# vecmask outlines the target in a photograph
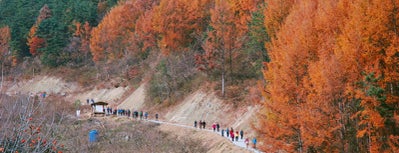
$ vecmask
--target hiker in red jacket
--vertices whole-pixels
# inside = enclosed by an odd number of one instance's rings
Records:
[[[215,132],[216,128],[216,123],[213,123],[212,127],[214,132]]]
[[[231,140],[234,141],[234,136],[235,138],[234,133],[234,132],[230,131]]]
[[[249,144],[249,139],[247,137],[244,142],[245,142],[246,146],[247,149]]]
[[[232,127],[229,132],[230,132],[230,136],[233,142],[234,140],[234,131]]]

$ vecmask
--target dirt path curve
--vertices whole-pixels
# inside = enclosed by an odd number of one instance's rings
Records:
[[[238,141],[231,141],[232,140],[225,135],[223,138],[220,133],[221,132],[214,132],[211,130],[205,129],[201,129],[195,128],[192,126],[185,125],[173,123],[161,121],[151,120],[144,120],[146,121],[167,125],[175,126],[184,128],[189,129],[196,130],[194,131],[202,133],[206,132],[207,134],[211,134],[213,136],[227,139],[230,143],[232,142],[234,145],[244,149],[248,151],[257,153],[261,153],[262,152],[251,147],[249,147],[247,148],[245,143],[243,139],[239,139]]]

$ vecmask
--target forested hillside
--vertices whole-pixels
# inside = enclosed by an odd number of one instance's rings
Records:
[[[263,95],[267,98],[260,116],[261,125],[258,131],[266,145],[261,147],[267,151],[285,150],[289,152],[398,152],[398,132],[399,74],[399,60],[398,41],[399,32],[398,11],[399,1],[373,0],[369,1],[357,0],[322,1],[318,0],[284,1],[270,1],[265,11],[265,24],[269,34],[272,38],[268,46],[271,62],[267,63],[263,73],[267,84]]]
[[[3,30],[10,31],[10,36],[4,35],[2,39],[2,59],[5,74],[13,74],[22,71],[27,71],[31,74],[44,70],[62,68],[80,69],[79,78],[75,77],[77,73],[67,69],[67,78],[74,78],[83,84],[98,79],[118,78],[117,86],[136,83],[145,78],[147,72],[151,72],[149,92],[152,101],[159,102],[179,100],[201,82],[206,81],[216,82],[214,88],[218,91],[220,96],[228,98],[235,102],[242,101],[249,89],[241,92],[240,88],[256,84],[256,80],[261,79],[262,62],[269,60],[264,43],[269,40],[263,24],[264,17],[263,12],[265,2],[249,0],[241,1],[224,1],[202,0],[189,1],[183,0],[174,1],[158,0],[128,0],[119,2],[109,1],[66,1],[59,3],[43,1],[36,3],[29,1],[1,1],[2,16],[0,23]]]
[[[1,0],[0,5],[0,43],[2,75],[12,75],[39,71],[52,70],[64,73],[63,77],[73,79],[84,85],[101,81],[118,80],[112,85],[117,86],[137,83],[143,80],[148,81],[148,101],[156,103],[172,103],[181,99],[185,95],[209,81],[209,88],[226,101],[239,106],[243,103],[258,102],[263,106],[255,126],[263,145],[259,147],[266,152],[275,152],[284,150],[288,152],[399,152],[398,110],[399,94],[399,0],[253,0],[88,0],[84,1],[72,0],[57,1]],[[263,97],[259,96],[262,91]]]
[[[6,52],[1,55],[6,56],[12,56],[6,58],[11,58],[14,65],[22,62],[24,57],[38,56],[44,65],[55,67],[70,62],[73,60],[78,60],[73,55],[74,49],[68,49],[67,47],[71,42],[76,28],[75,23],[83,23],[87,22],[90,26],[95,26],[100,22],[102,18],[111,7],[116,4],[116,0],[100,1],[97,0],[79,1],[74,0],[58,1],[36,0],[38,1],[22,0],[15,1],[11,0],[4,0],[0,2],[0,26],[3,30],[9,28],[11,33],[8,43],[9,49],[5,49],[3,45],[1,49],[11,51],[11,53]]]

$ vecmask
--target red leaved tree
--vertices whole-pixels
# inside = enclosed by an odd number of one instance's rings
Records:
[[[90,44],[91,32],[92,28],[88,22],[86,21],[83,26],[81,23],[77,22],[73,23],[75,24],[75,31],[74,36],[80,38],[80,44],[79,51],[83,53],[85,56],[85,60],[89,60],[88,59],[90,52]]]
[[[10,48],[11,32],[9,27],[7,26],[3,27],[1,27],[0,30],[1,35],[0,36],[0,53],[1,71],[1,78],[0,87],[0,91],[2,91],[4,74],[4,65],[6,62],[6,61],[10,54]]]
[[[29,50],[32,55],[36,55],[39,54],[38,49],[39,49],[45,46],[45,41],[44,39],[37,36],[36,37],[36,32],[38,27],[42,21],[50,17],[51,17],[51,12],[50,8],[46,5],[44,5],[40,10],[40,12],[35,23],[31,28],[28,35],[27,45],[29,46]]]
[[[281,12],[264,19],[273,21],[265,21],[267,27],[273,27],[278,30],[271,29],[272,42],[268,46],[271,62],[266,64],[264,73],[267,83],[264,94],[267,100],[263,103],[264,107],[259,116],[259,123],[258,132],[265,143],[261,148],[266,151],[276,152],[282,150],[292,152],[396,152],[398,148],[398,137],[399,133],[395,130],[398,125],[397,115],[399,91],[397,87],[398,73],[398,23],[397,2],[384,0],[364,1],[351,1],[347,0],[333,1],[306,0],[294,3],[286,14]],[[269,3],[268,8],[286,8],[279,6],[269,6],[274,3]],[[275,22],[280,20],[285,15],[284,22]]]
[[[140,4],[144,4],[140,1],[130,0],[129,1],[121,2],[110,11],[103,19],[99,25],[92,30],[91,34],[90,47],[94,62],[95,61],[105,61],[109,62],[122,57],[128,55],[130,51],[126,49],[132,44],[129,40],[129,37],[133,35],[135,28],[136,20],[143,14],[146,7],[144,7]]]
[[[154,7],[153,18],[152,30],[158,35],[158,45],[162,52],[162,53],[167,54],[172,51],[181,51],[186,50],[191,47],[196,39],[195,35],[196,36],[201,34],[207,26],[209,14],[210,0],[176,0],[172,1],[168,0],[161,0],[158,6]]]
[[[3,61],[6,55],[8,55],[10,51],[9,49],[10,49],[11,32],[9,27],[7,26],[3,27],[1,27],[0,30],[1,35],[0,36],[0,52],[1,60]]]
[[[225,96],[225,87],[227,77],[230,76],[230,82],[233,82],[233,75],[235,67],[235,63],[239,64],[238,59],[242,53],[243,45],[246,39],[246,34],[248,31],[248,23],[251,17],[251,13],[255,11],[257,2],[252,0],[240,1],[230,1],[216,0],[214,6],[210,11],[210,28],[207,29],[207,36],[202,47],[205,51],[202,56],[197,56],[196,58],[199,69],[209,71],[221,78],[222,96]]]

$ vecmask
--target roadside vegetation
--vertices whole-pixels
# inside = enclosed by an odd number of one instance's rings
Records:
[[[18,98],[2,95],[0,101],[0,135],[0,148],[1,152],[113,152],[116,150],[120,152],[205,152],[209,149],[196,142],[188,137],[178,138],[174,135],[160,131],[158,128],[158,124],[146,122],[132,121],[128,119],[115,117],[109,118],[92,118],[79,120],[74,116],[70,115],[74,113],[72,106],[64,102],[60,102],[55,99],[42,99],[38,96],[34,97],[19,96]],[[89,131],[96,129],[99,134],[96,142],[89,143]]]

